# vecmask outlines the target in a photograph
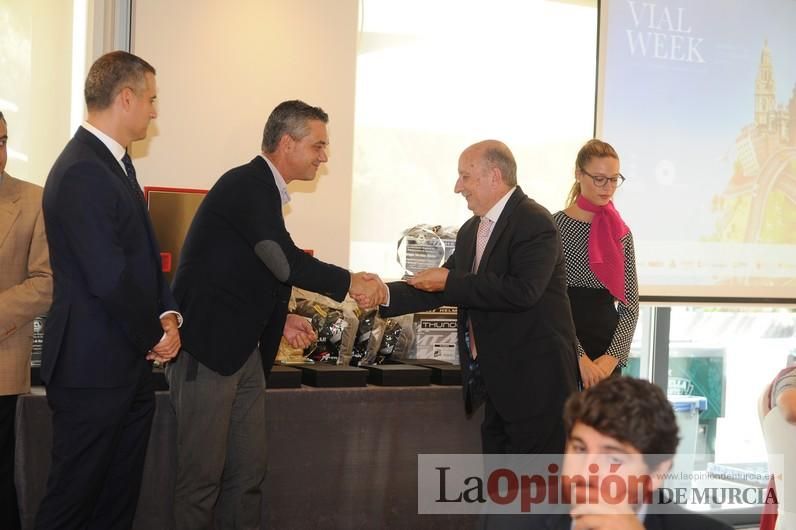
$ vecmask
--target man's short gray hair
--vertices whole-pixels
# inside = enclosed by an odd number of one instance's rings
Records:
[[[282,137],[287,134],[295,140],[299,140],[309,133],[308,121],[315,120],[328,124],[328,114],[319,107],[313,107],[300,100],[289,100],[281,103],[273,109],[265,125],[261,147],[263,152],[272,153],[276,151]]]
[[[509,186],[512,187],[517,185],[517,165],[512,153],[505,145],[500,144],[488,147],[484,150],[483,157],[486,164],[490,167],[497,167],[501,172],[504,183]]]

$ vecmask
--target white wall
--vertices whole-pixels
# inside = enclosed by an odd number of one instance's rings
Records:
[[[69,126],[72,47],[72,19],[73,1],[51,2],[23,0],[11,0],[0,4],[0,62],[2,66],[0,85],[0,110],[4,112],[8,127],[9,145],[8,173],[18,178],[43,185],[53,163],[73,133]]]
[[[141,185],[208,189],[226,170],[247,162],[259,153],[262,129],[271,110],[282,100],[298,98],[329,112],[330,160],[314,183],[294,183],[290,185],[292,200],[285,213],[287,226],[296,244],[303,248],[312,248],[319,259],[347,266],[349,247],[357,22],[357,0],[168,0],[135,0],[133,11],[132,52],[149,61],[157,70],[159,118],[152,124],[148,139],[134,145],[132,151]]]

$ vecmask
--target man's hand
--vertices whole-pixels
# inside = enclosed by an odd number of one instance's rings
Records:
[[[162,364],[166,363],[175,357],[179,351],[181,346],[181,342],[178,329],[178,322],[176,317],[173,313],[169,313],[161,318],[161,325],[164,331],[164,335],[161,339],[146,356],[146,360],[153,360]]]
[[[579,356],[579,364],[582,382],[583,382],[584,388],[589,388],[608,376],[607,375],[601,366],[594,362],[586,354]]]
[[[570,513],[574,523],[573,530],[645,530],[637,515],[628,504],[610,504],[598,503],[596,504],[580,504],[574,507]]]
[[[364,309],[374,307],[387,302],[388,290],[385,284],[377,275],[365,272],[351,273],[351,281],[349,293],[359,306]]]
[[[311,345],[313,341],[317,340],[317,336],[310,323],[307,319],[301,316],[293,314],[288,314],[283,331],[283,335],[287,342],[294,348],[305,349]]]
[[[439,292],[444,290],[448,275],[448,268],[430,268],[420,272],[407,280],[408,284],[417,289],[429,292]]]

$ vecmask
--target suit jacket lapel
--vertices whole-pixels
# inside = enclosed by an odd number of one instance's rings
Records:
[[[478,272],[484,271],[490,255],[501,235],[508,225],[513,210],[517,205],[525,196],[520,187],[518,186],[509,198],[493,229],[479,264]],[[473,244],[473,249],[476,247]]]
[[[4,171],[0,183],[0,248],[2,248],[4,242],[16,220],[20,213],[19,201],[20,197],[16,184]]]
[[[266,162],[262,156],[256,156],[250,163],[255,169],[254,173],[258,178],[263,180],[271,193],[279,202],[280,206],[279,211],[282,212],[283,210],[282,206],[281,193],[276,183],[276,178],[267,162]]]
[[[120,180],[122,186],[127,192],[145,225],[149,240],[151,253],[157,265],[158,271],[162,271],[162,262],[157,241],[146,206],[140,200],[138,195],[131,188],[126,175],[119,163],[107,147],[93,134],[81,126],[80,126],[75,134],[75,138],[87,144],[97,156]]]
[[[139,210],[146,218],[146,205],[142,204],[138,194],[135,190],[131,189],[131,185],[124,170],[105,144],[104,144],[93,134],[81,126],[76,133],[75,137],[85,142],[117,177],[125,190],[139,208]]]
[[[118,178],[122,179],[122,183],[126,189],[130,189],[127,183],[127,177],[119,163],[107,147],[93,134],[81,126],[75,133],[75,138],[88,145],[94,152]]]

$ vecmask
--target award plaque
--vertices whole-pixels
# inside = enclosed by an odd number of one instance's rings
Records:
[[[411,276],[429,268],[441,267],[452,252],[455,240],[445,239],[439,235],[440,226],[418,225],[405,231],[397,246],[397,260],[407,276]]]

